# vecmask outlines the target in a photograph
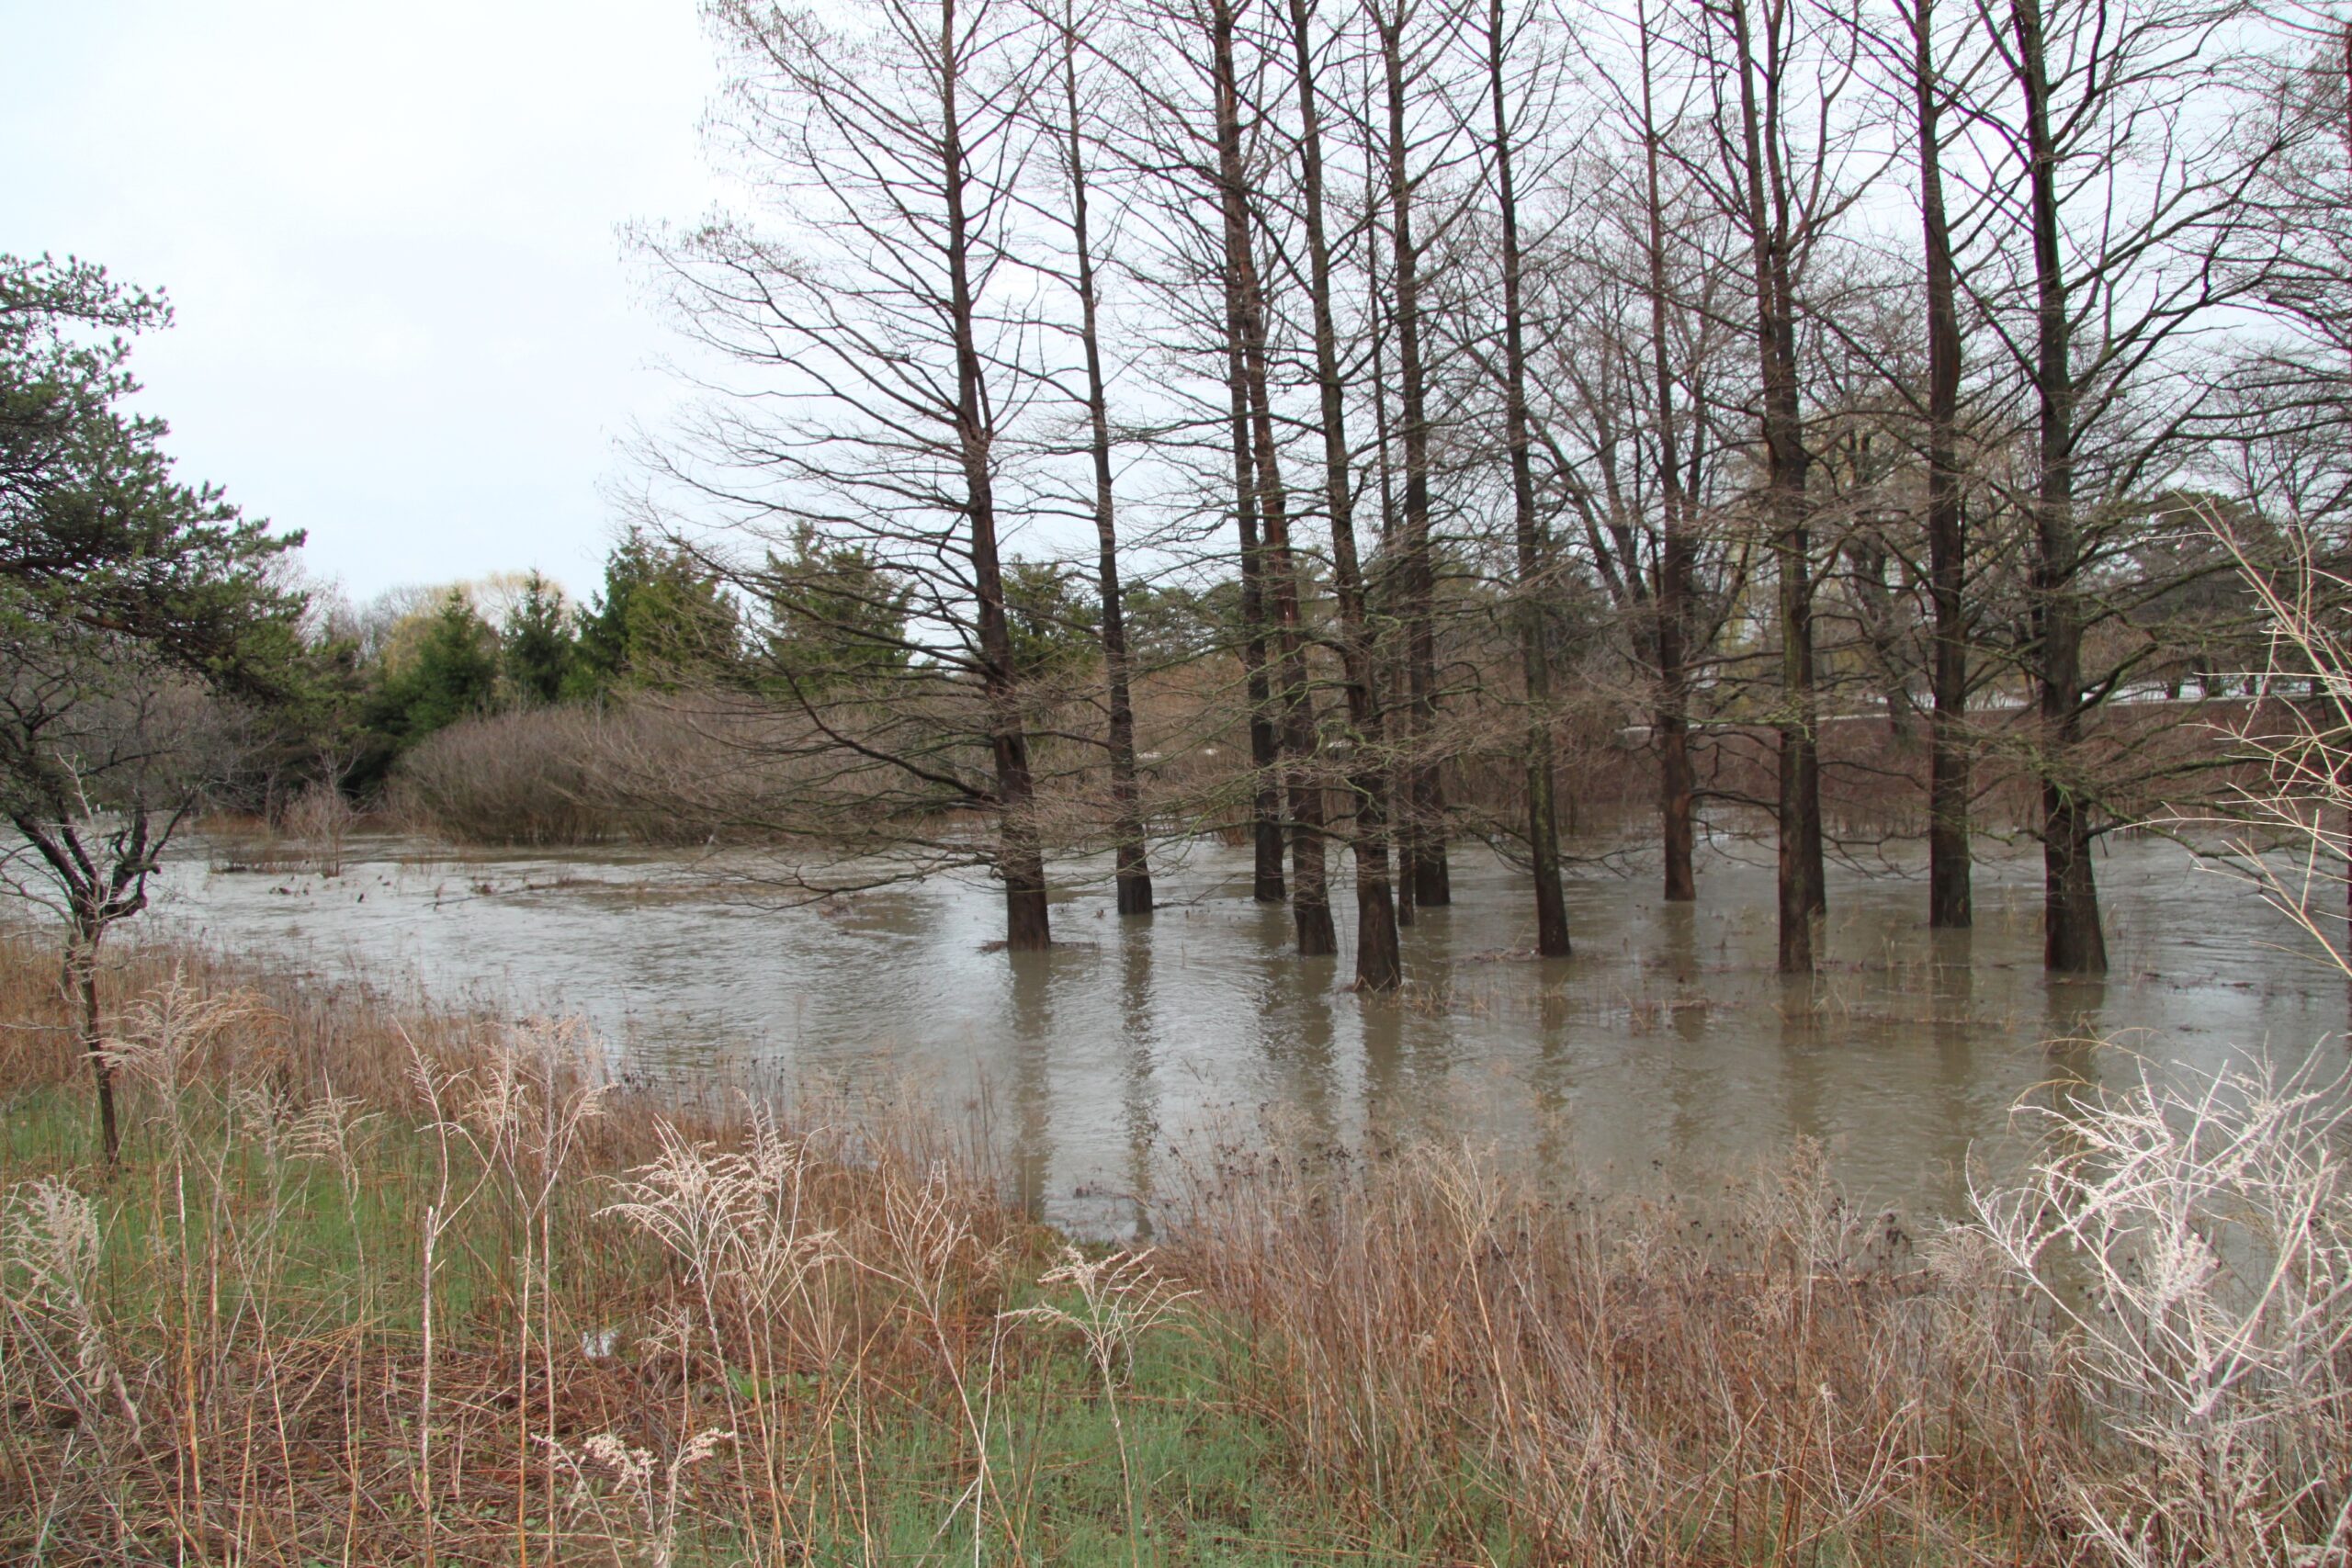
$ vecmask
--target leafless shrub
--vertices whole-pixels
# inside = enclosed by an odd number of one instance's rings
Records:
[[[2256,1062],[2177,1083],[2145,1069],[2131,1087],[2069,1108],[2037,1111],[2049,1126],[2042,1152],[2023,1186],[1974,1194],[1979,1234],[2062,1326],[2064,1376],[2145,1462],[2073,1476],[2070,1486],[2090,1530],[2120,1564],[2340,1562],[2352,1538],[2352,1190],[2344,1182],[2339,1145],[2351,1077],[2324,1078],[2312,1067],[2284,1074]]]

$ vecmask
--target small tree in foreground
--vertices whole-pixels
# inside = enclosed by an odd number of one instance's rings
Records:
[[[0,881],[19,897],[53,911],[66,927],[63,982],[76,1010],[77,1042],[94,1072],[103,1146],[109,1164],[119,1153],[119,1134],[96,983],[98,947],[113,925],[143,910],[163,854],[212,782],[225,771],[228,734],[222,709],[196,681],[120,637],[50,625],[0,609],[0,802],[17,836],[0,854]]]
[[[174,479],[161,421],[125,412],[121,400],[138,389],[127,371],[124,334],[165,324],[169,312],[161,297],[116,284],[94,265],[0,256],[0,803],[17,837],[0,860],[7,883],[67,918],[66,979],[79,999],[82,1043],[96,1069],[103,1138],[110,1160],[119,1140],[97,1011],[95,968],[98,942],[109,926],[145,907],[147,880],[218,763],[215,696],[288,697],[300,686],[301,596],[279,581],[279,558],[301,536],[274,535],[210,490]]]

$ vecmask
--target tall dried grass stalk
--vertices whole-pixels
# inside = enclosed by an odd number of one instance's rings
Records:
[[[1382,1559],[1589,1563],[2321,1563],[2344,1560],[2351,1263],[2333,1085],[2248,1069],[2193,1090],[2156,1080],[2038,1112],[2042,1153],[2023,1185],[1983,1192],[1976,1216],[1917,1246],[1894,1217],[1853,1210],[1810,1147],[1750,1180],[1672,1201],[1575,1200],[1532,1187],[1469,1145],[1306,1162],[1231,1147],[1197,1168],[1150,1254],[1076,1249],[1003,1208],[989,1175],[932,1125],[656,1104],[611,1088],[577,1031],[399,1010],[240,973],[197,954],[125,954],[107,978],[133,992],[116,1052],[139,1116],[119,1175],[91,1160],[65,1032],[0,1051],[10,1105],[0,1238],[0,1556],[57,1562],[774,1563],[879,1560],[1278,1561],[1335,1549]],[[41,947],[0,939],[0,1006],[38,1032],[59,1008]]]

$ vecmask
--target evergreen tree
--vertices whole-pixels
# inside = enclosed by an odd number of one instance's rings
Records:
[[[537,705],[554,703],[563,696],[576,660],[575,641],[560,590],[535,570],[526,580],[523,594],[511,609],[499,636],[505,679],[523,702]]]
[[[806,525],[796,532],[790,556],[770,552],[762,588],[769,620],[763,641],[763,673],[798,691],[815,691],[906,669],[911,657],[907,625],[911,589],[863,546],[831,544]]]
[[[461,589],[451,589],[433,616],[412,659],[385,676],[370,716],[373,727],[388,733],[401,748],[412,746],[439,729],[488,708],[495,694],[500,666],[497,633],[481,618]]]
[[[634,528],[607,558],[605,591],[580,618],[578,651],[570,690],[575,694],[593,694],[621,687],[664,689],[737,677],[741,669],[741,631],[735,605],[713,573],[682,548],[662,546]]]
[[[1102,613],[1099,601],[1090,593],[1083,574],[1052,562],[1023,559],[1016,557],[1004,563],[1005,598],[1016,669],[1030,679],[1066,674],[1084,667],[1098,652]]]
[[[138,388],[127,370],[128,335],[169,322],[163,297],[120,285],[91,264],[0,256],[0,817],[12,831],[0,846],[0,885],[57,909],[66,925],[63,982],[76,1005],[75,1037],[94,1077],[105,1156],[116,1159],[119,1134],[96,975],[99,945],[110,927],[146,908],[150,877],[209,784],[230,769],[233,728],[212,697],[290,699],[311,687],[299,629],[305,599],[285,586],[279,558],[300,536],[272,534],[209,488],[178,482],[161,446],[167,426],[119,406]]]

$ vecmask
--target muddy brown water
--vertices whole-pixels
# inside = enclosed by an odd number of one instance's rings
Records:
[[[1106,875],[1078,876],[1056,896],[1056,949],[1029,956],[990,951],[1002,904],[985,881],[941,877],[817,908],[784,908],[742,879],[758,863],[608,852],[453,854],[406,840],[355,840],[339,876],[222,870],[232,850],[200,844],[164,879],[157,926],[278,964],[498,1010],[584,1015],[617,1072],[684,1084],[742,1081],[877,1097],[908,1093],[951,1117],[978,1116],[1021,1202],[1079,1231],[1114,1235],[1228,1145],[1317,1156],[1432,1138],[1470,1144],[1561,1188],[1705,1189],[1815,1139],[1857,1200],[1928,1216],[1961,1207],[1970,1159],[1996,1168],[2017,1157],[2012,1106],[2060,1081],[2124,1082],[2140,1061],[2203,1069],[2257,1047],[2284,1062],[2344,1059],[2348,989],[2303,935],[2244,885],[2161,840],[2108,840],[2098,862],[2114,968],[2103,984],[2050,978],[2039,966],[2039,853],[1986,848],[1972,933],[1930,932],[1917,864],[1832,868],[1824,970],[1809,987],[1774,976],[1771,871],[1755,846],[1721,845],[1706,855],[1697,906],[1665,905],[1641,856],[1580,869],[1568,887],[1575,956],[1537,962],[1524,878],[1475,845],[1455,849],[1453,907],[1423,911],[1405,938],[1408,987],[1395,998],[1353,995],[1347,959],[1303,962],[1289,953],[1289,913],[1250,901],[1247,852],[1205,842],[1158,856],[1162,908],[1150,920],[1119,920]]]

